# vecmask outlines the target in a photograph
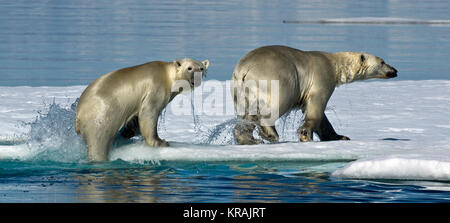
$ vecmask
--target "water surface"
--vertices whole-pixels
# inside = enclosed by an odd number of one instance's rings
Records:
[[[345,51],[363,51],[380,56],[399,70],[398,80],[423,79],[449,79],[450,65],[446,62],[450,51],[449,47],[450,25],[377,25],[345,24],[341,25],[305,24],[283,24],[282,20],[304,20],[363,17],[404,18],[430,20],[450,20],[450,7],[447,1],[430,1],[422,2],[400,1],[373,1],[365,2],[343,1],[213,1],[149,1],[137,0],[115,1],[19,1],[0,1],[0,50],[1,76],[0,85],[11,85],[52,86],[88,84],[102,74],[124,67],[156,60],[171,61],[178,58],[191,57],[201,60],[206,58],[210,60],[212,65],[209,70],[208,79],[228,80],[237,61],[249,51],[259,46],[281,44],[305,50],[318,50],[330,52]]]

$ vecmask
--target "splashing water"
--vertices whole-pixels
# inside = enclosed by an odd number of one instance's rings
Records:
[[[236,143],[235,142],[233,131],[234,127],[236,123],[236,118],[234,118],[226,121],[216,126],[212,129],[207,132],[206,137],[203,141],[202,139],[202,144],[224,145],[228,145]]]
[[[198,132],[203,134],[201,144],[226,145],[230,145],[236,143],[233,132],[235,126],[238,121],[243,122],[247,122],[253,124],[257,124],[246,120],[239,120],[236,118],[232,118],[218,125],[211,129],[206,131]],[[297,130],[303,122],[304,116],[300,109],[294,109],[280,117],[276,124],[276,127],[279,132],[280,140],[278,141],[297,141],[298,139]],[[255,128],[253,134],[253,138],[262,140],[266,143],[271,143],[263,139],[259,136],[259,129]]]
[[[78,99],[68,108],[64,108],[57,104],[53,101],[48,107],[48,111],[46,112],[38,111],[38,115],[34,121],[25,124],[30,125],[30,132],[27,134],[28,138],[26,144],[29,150],[33,155],[33,160],[67,162],[79,162],[86,159],[86,148],[80,136],[75,133],[74,121]]]

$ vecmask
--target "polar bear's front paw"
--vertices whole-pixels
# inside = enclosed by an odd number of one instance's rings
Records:
[[[305,128],[301,128],[300,130],[299,128],[299,138],[301,142],[305,142],[312,141],[312,131],[309,129]]]
[[[165,140],[163,139],[159,141],[161,141],[161,142],[159,146],[164,147],[168,147],[169,145],[169,143]]]
[[[167,147],[169,146],[168,142],[162,139],[156,139],[154,140],[147,140],[147,144],[150,146],[155,147]]]

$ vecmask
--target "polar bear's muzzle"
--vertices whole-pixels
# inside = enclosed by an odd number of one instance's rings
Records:
[[[381,71],[381,77],[379,78],[387,78],[385,79],[397,77],[397,70],[393,67],[388,64],[384,63],[383,63]]]
[[[388,78],[392,78],[397,77],[397,70],[394,68],[390,66],[388,66],[391,70],[386,73],[386,77]]]

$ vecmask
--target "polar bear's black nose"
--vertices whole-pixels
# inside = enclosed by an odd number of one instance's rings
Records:
[[[391,67],[389,68],[392,68],[392,71],[390,71],[385,75],[389,78],[392,78],[397,77],[397,70],[395,68]]]
[[[388,72],[386,76],[390,78],[392,78],[397,77],[397,73],[395,72],[389,72],[389,74]]]

